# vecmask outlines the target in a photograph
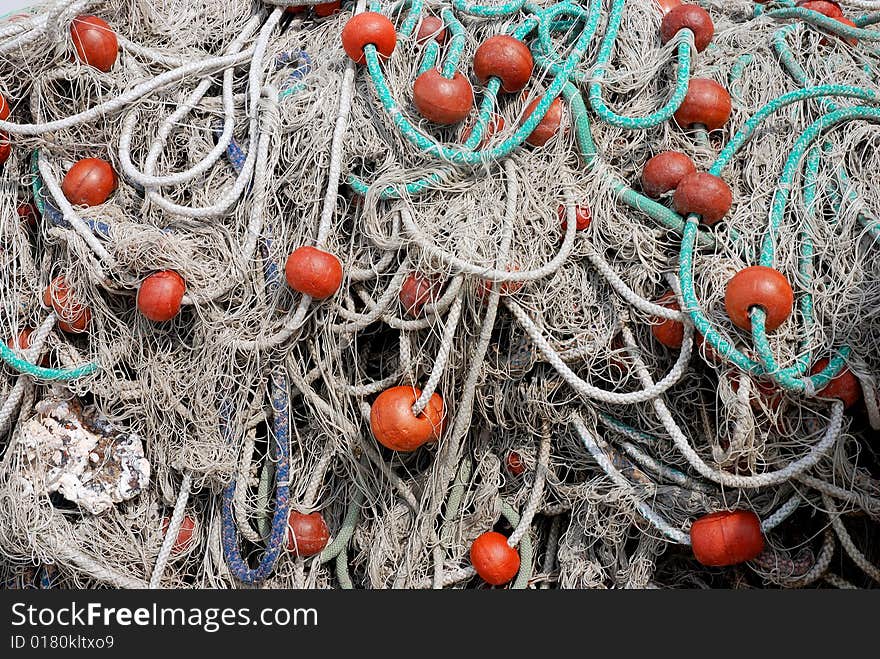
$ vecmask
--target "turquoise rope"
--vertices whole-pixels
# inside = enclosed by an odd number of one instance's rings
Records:
[[[0,357],[5,363],[18,372],[26,374],[37,379],[49,381],[69,381],[90,375],[99,369],[97,362],[70,369],[53,369],[40,367],[16,355],[4,342],[0,342]]]
[[[517,0],[501,5],[493,6],[481,5],[477,3],[472,3],[465,0],[453,0],[453,5],[456,10],[462,13],[481,18],[490,18],[511,16],[520,10],[525,3],[525,0]]]
[[[605,35],[601,43],[594,70],[594,81],[588,85],[590,106],[602,120],[612,125],[632,130],[644,130],[658,125],[670,119],[679,108],[685,97],[689,86],[691,63],[691,49],[693,45],[693,32],[689,29],[684,27],[685,39],[678,44],[676,81],[673,93],[668,102],[661,108],[648,116],[639,118],[628,117],[617,114],[608,108],[602,98],[602,83],[607,65],[610,61],[622,18],[623,0],[615,0],[607,23]]]
[[[868,41],[880,41],[880,32],[858,28],[854,28],[818,12],[803,8],[793,7],[768,11],[765,15],[774,18],[798,18],[806,22],[817,25],[830,32],[840,35]]]

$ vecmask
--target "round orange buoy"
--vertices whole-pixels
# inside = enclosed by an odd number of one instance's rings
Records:
[[[443,20],[436,16],[432,15],[426,15],[420,22],[416,37],[417,43],[424,44],[433,38],[438,43],[442,45],[446,42],[447,32]]]
[[[732,111],[732,104],[730,96],[726,89],[713,80],[704,78],[692,78],[689,83],[688,92],[679,108],[673,116],[679,125],[686,128],[696,125],[701,125],[710,131],[718,129],[724,126],[728,120]]]
[[[8,119],[10,115],[11,110],[9,105],[4,96],[0,93],[0,121],[4,121]]]
[[[399,294],[399,299],[403,307],[408,314],[414,317],[419,315],[423,306],[428,303],[432,302],[437,289],[437,283],[429,277],[418,272],[413,272],[408,275],[401,287]]]
[[[651,331],[654,337],[663,345],[670,348],[681,348],[683,343],[684,331],[684,327],[682,323],[678,321],[666,318],[656,318],[656,323],[651,325]],[[667,291],[658,299],[656,303],[663,307],[676,310],[680,310],[679,305],[672,291]]]
[[[98,158],[86,158],[75,163],[64,177],[62,184],[62,190],[68,200],[72,205],[95,206],[104,203],[115,190],[118,184],[117,176],[110,163]]]
[[[11,145],[9,137],[7,133],[0,131],[0,165],[3,165],[9,158],[11,154]]]
[[[77,299],[63,276],[59,276],[52,280],[43,295],[44,305],[52,308],[58,317],[58,328],[68,333],[77,334],[85,332],[91,319],[91,310]]]
[[[506,467],[509,473],[510,473],[514,476],[518,476],[525,472],[526,467],[519,453],[511,450],[506,459]]]
[[[692,214],[700,215],[703,223],[711,226],[721,220],[727,213],[732,205],[733,197],[731,189],[720,177],[704,172],[696,172],[683,177],[676,188],[673,197],[673,201],[677,212],[683,215]]]
[[[495,35],[483,42],[477,49],[474,56],[473,65],[474,72],[481,84],[486,84],[491,77],[498,77],[501,81],[501,89],[508,93],[515,93],[524,89],[532,74],[534,67],[534,61],[528,46],[521,41],[508,35]]]
[[[179,554],[187,549],[191,546],[193,537],[195,533],[196,523],[193,517],[186,515],[183,519],[171,549],[172,554]],[[170,525],[171,519],[168,515],[162,518],[162,529],[163,535],[167,535]]]
[[[314,12],[317,17],[322,18],[337,14],[341,11],[341,0],[335,0],[331,2],[314,5]]]
[[[71,24],[70,31],[76,53],[81,61],[104,72],[109,72],[117,58],[119,48],[116,34],[107,22],[97,16],[89,15],[83,15],[74,18]]]
[[[292,289],[315,299],[321,300],[331,296],[339,289],[343,278],[343,271],[339,259],[330,253],[308,246],[298,247],[288,258],[285,267],[286,280]]]
[[[852,408],[862,398],[863,393],[859,381],[849,368],[845,367],[827,384],[823,388],[817,392],[818,397],[825,398],[839,399],[843,401],[846,409]],[[811,369],[811,375],[815,375],[825,369],[829,363],[829,359],[823,358],[816,362]]]
[[[459,72],[455,72],[452,79],[444,78],[438,69],[432,68],[419,75],[414,84],[413,93],[413,101],[420,114],[430,121],[442,125],[450,125],[460,122],[470,114],[473,108],[473,90],[467,78]]]
[[[774,331],[790,316],[793,306],[794,298],[791,286],[784,275],[775,269],[764,266],[750,266],[740,271],[728,282],[725,293],[725,305],[728,315],[736,326],[748,331],[752,329],[750,310],[758,306],[766,312],[766,331]]]
[[[155,273],[149,276],[141,283],[137,295],[136,303],[140,313],[150,320],[157,322],[169,321],[179,313],[186,288],[183,278],[176,272],[168,270]]]
[[[500,115],[493,112],[490,116],[486,123],[478,148],[483,148],[495,134],[503,130],[505,126],[505,119]],[[465,142],[470,138],[474,125],[474,121],[468,121],[462,130],[460,137],[460,141]]]
[[[365,64],[364,46],[374,45],[379,55],[385,58],[389,58],[395,49],[397,40],[395,27],[388,18],[378,12],[364,12],[354,16],[347,22],[342,31],[341,36],[343,47],[348,56],[358,64]]]
[[[682,29],[690,29],[694,36],[694,44],[698,52],[702,52],[710,43],[714,34],[714,24],[708,12],[700,6],[691,4],[685,4],[671,9],[662,19],[660,29],[661,42],[665,44],[669,41]]]
[[[328,545],[330,537],[330,531],[321,513],[315,512],[307,515],[291,510],[288,517],[287,544],[288,550],[300,557],[309,557],[319,553]]]
[[[520,567],[520,558],[518,553],[514,548],[510,547],[505,536],[493,531],[482,534],[475,539],[470,549],[470,560],[477,573],[483,580],[492,585],[498,586],[506,584],[516,576]]]
[[[704,565],[717,567],[733,565],[751,560],[761,554],[764,548],[764,539],[759,518],[752,511],[738,510],[716,512],[697,519],[693,524],[690,531],[691,544],[695,558]]]
[[[590,226],[592,219],[591,211],[587,206],[575,206],[576,230],[581,232]],[[557,215],[560,221],[562,231],[565,232],[567,229],[567,210],[565,205],[559,205],[557,209]]]
[[[445,420],[443,398],[437,393],[432,394],[427,406],[419,416],[413,414],[411,407],[421,395],[421,390],[410,386],[397,386],[386,390],[376,398],[371,407],[370,422],[373,435],[380,444],[394,451],[411,452],[428,442],[437,440],[442,432]]]
[[[684,153],[673,151],[666,151],[655,156],[648,160],[643,168],[641,179],[642,189],[647,196],[656,198],[676,188],[681,180],[687,175],[696,172],[696,167],[692,160]]]
[[[544,117],[526,139],[526,142],[533,146],[539,147],[545,145],[558,131],[561,124],[563,108],[561,99],[556,98],[551,104],[547,112]],[[522,123],[525,123],[531,115],[543,97],[539,97],[531,102],[525,109],[523,116]]]

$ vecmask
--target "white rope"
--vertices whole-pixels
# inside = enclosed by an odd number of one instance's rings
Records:
[[[186,508],[189,499],[191,484],[191,473],[185,472],[182,479],[180,489],[166,533],[149,582],[149,589],[155,589],[160,588],[161,581],[166,565],[176,543],[181,526],[185,516]]]

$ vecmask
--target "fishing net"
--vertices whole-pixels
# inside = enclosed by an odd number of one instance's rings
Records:
[[[879,161],[878,2],[806,3],[698,2],[713,23],[707,47],[695,22],[667,34],[676,0],[450,3],[422,1],[303,4],[233,0],[53,0],[0,21],[0,120],[0,255],[0,576],[3,587],[142,588],[651,588],[872,587],[880,578],[877,375],[880,371]],[[684,153],[696,171],[729,189],[733,201],[715,224],[674,186],[651,197],[641,176],[647,160],[669,151]],[[507,63],[486,78],[473,73],[481,47],[502,37],[520,42],[535,63],[522,87],[509,91]],[[684,117],[696,80],[715,81],[732,106],[719,125]],[[462,109],[413,98],[424,76],[468,90],[460,117],[441,123],[424,115]],[[355,63],[343,30],[356,15],[393,28],[391,50],[372,32]],[[392,394],[397,422],[431,426],[412,446],[383,442],[382,417]],[[110,168],[116,184],[92,202],[77,193],[72,176],[85,159],[100,159],[79,182],[87,194]],[[737,321],[730,292],[743,273],[761,273]],[[342,267],[338,287],[296,265],[305,256]],[[772,322],[780,278],[794,293],[781,323]],[[503,539],[489,567],[477,548],[499,536]],[[150,290],[171,294],[171,311],[150,307]]]

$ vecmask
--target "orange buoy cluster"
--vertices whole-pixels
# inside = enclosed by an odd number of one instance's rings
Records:
[[[288,550],[297,556],[305,558],[318,554],[328,545],[330,537],[330,531],[322,515],[318,511],[307,515],[291,509],[288,516],[287,543]]]
[[[495,531],[491,531],[482,534],[475,539],[470,549],[470,559],[473,566],[479,576],[490,585],[499,586],[506,584],[514,578],[520,569],[520,558],[518,552],[509,545],[505,536]]]
[[[697,519],[692,525],[690,532],[692,550],[695,558],[704,565],[714,567],[731,566],[757,558],[764,550],[764,539],[759,518],[753,511],[737,510],[716,512]]]
[[[706,172],[698,172],[692,160],[684,153],[669,151],[657,155],[648,160],[643,169],[641,179],[642,188],[646,195],[656,198],[674,189],[673,202],[676,211],[682,215],[695,214],[700,215],[703,224],[712,225],[723,219],[732,206],[733,196],[731,189],[722,178]]]
[[[86,331],[91,320],[91,310],[78,299],[63,276],[58,276],[52,280],[43,293],[43,302],[45,307],[53,309],[58,317],[58,326],[62,331],[72,334],[80,334]]]
[[[409,386],[396,386],[386,390],[377,397],[371,406],[370,419],[371,429],[376,440],[385,447],[394,451],[407,452],[414,451],[426,443],[438,440],[443,430],[445,422],[444,402],[439,394],[433,393],[422,413],[416,416],[411,408],[423,392],[419,389]]]

